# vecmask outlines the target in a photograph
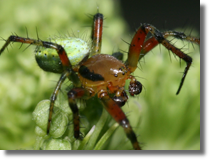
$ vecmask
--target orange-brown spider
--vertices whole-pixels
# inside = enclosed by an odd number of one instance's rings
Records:
[[[80,123],[79,110],[75,99],[82,99],[86,100],[96,95],[97,95],[101,103],[104,107],[114,119],[117,122],[122,126],[128,138],[131,142],[135,150],[140,150],[142,149],[138,142],[137,138],[126,116],[121,108],[127,101],[128,97],[124,89],[125,83],[127,79],[130,79],[129,92],[131,96],[141,93],[142,88],[142,84],[138,81],[130,74],[136,70],[139,60],[144,56],[158,44],[161,44],[171,51],[187,63],[180,85],[176,94],[180,92],[187,73],[192,62],[192,58],[187,55],[170,43],[166,38],[170,36],[179,39],[190,41],[190,42],[200,44],[200,39],[187,36],[183,33],[174,31],[161,32],[153,26],[149,24],[141,24],[139,28],[136,32],[130,44],[128,54],[128,58],[125,63],[115,57],[115,55],[100,54],[102,41],[103,17],[102,13],[97,13],[94,17],[92,36],[92,48],[79,56],[79,62],[75,64],[74,59],[72,60],[69,56],[68,50],[65,47],[67,46],[51,41],[52,42],[43,41],[38,38],[37,40],[33,39],[20,37],[12,34],[6,41],[6,42],[0,51],[0,55],[11,42],[15,42],[26,43],[37,46],[35,58],[38,64],[43,70],[51,72],[60,73],[61,75],[50,100],[50,107],[47,131],[49,133],[51,124],[54,104],[61,86],[66,78],[73,82],[74,87],[68,92],[68,99],[69,105],[73,113],[74,135],[76,139],[80,139]],[[45,50],[46,48],[56,50],[57,54],[46,54]],[[152,33],[152,37],[145,41],[145,39],[148,33]],[[69,43],[70,39],[65,39],[65,43]]]

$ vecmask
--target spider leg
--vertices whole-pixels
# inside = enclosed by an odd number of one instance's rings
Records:
[[[190,42],[195,43],[199,45],[200,45],[200,38],[190,37],[192,36],[186,36],[184,33],[175,31],[167,31],[162,33],[164,38],[171,37],[173,37],[181,40],[185,40]],[[150,38],[144,42],[143,49],[142,47],[141,53],[139,59],[140,60],[142,58],[150,51],[160,43],[156,40],[156,38],[154,37],[152,37]]]
[[[51,94],[50,104],[49,115],[47,129],[47,134],[49,134],[51,122],[52,120],[52,115],[55,101],[57,98],[57,96],[62,84],[66,78],[70,75],[70,72],[69,71],[65,71],[60,77],[59,81],[58,81],[54,91],[52,95]]]
[[[134,72],[137,67],[138,62],[140,55],[140,53],[142,49],[145,39],[147,35],[147,32],[145,31],[145,27],[142,25],[137,31],[134,36],[132,40],[130,45],[128,54],[128,58],[126,62],[126,64],[132,73],[133,72]]]
[[[75,86],[80,85],[80,82],[78,77],[76,73],[73,71],[71,63],[68,58],[66,53],[64,49],[61,45],[51,42],[43,41],[39,39],[37,40],[28,38],[24,38],[17,36],[11,35],[6,41],[6,42],[0,51],[0,55],[11,42],[14,42],[27,43],[31,45],[42,46],[47,48],[51,48],[56,50],[59,56],[63,66],[64,71],[61,76],[51,97],[50,102],[50,106],[48,122],[47,129],[47,134],[49,134],[51,121],[52,121],[52,116],[54,105],[55,99],[56,101],[57,96],[62,84],[66,78],[69,78],[73,82]]]
[[[74,88],[68,92],[68,99],[69,105],[72,111],[73,115],[74,132],[74,137],[77,139],[81,138],[80,135],[80,122],[79,111],[78,107],[76,103],[76,99],[81,98],[89,97],[91,93],[87,90],[83,88]]]
[[[116,102],[119,107],[123,107],[127,101],[128,99],[128,97],[123,87],[121,88],[118,89],[118,90],[112,98],[112,100],[114,100],[115,104]]]
[[[158,30],[153,26],[149,24],[142,24],[138,30],[137,31],[133,38],[129,49],[128,58],[126,63],[131,72],[132,72],[136,69],[139,58],[140,59],[150,50],[154,48],[157,44],[161,44],[167,48],[167,49],[172,51],[174,53],[180,58],[184,60],[187,64],[184,71],[179,87],[176,93],[177,94],[179,94],[180,91],[184,82],[185,78],[190,67],[192,62],[192,58],[186,54],[181,51],[181,50],[174,46],[164,37],[166,37],[172,35],[172,33],[173,33],[176,38],[178,37],[180,38],[182,37],[181,34],[177,34],[180,32],[167,32],[166,31],[165,36]],[[146,41],[146,43],[144,43],[144,41],[146,37],[149,32],[151,33],[153,37]],[[190,40],[189,36],[187,40],[194,42],[198,42],[198,44],[200,40],[191,38]]]
[[[187,66],[185,68],[180,84],[178,89],[176,93],[176,95],[178,95],[181,89],[185,79],[188,71],[190,67],[192,62],[192,58],[186,54],[182,52],[182,51],[171,44],[170,44],[168,40],[165,39],[163,43],[163,44],[167,49],[172,51],[174,53],[179,57],[184,60],[187,64]],[[140,60],[143,57],[158,44],[159,44],[158,40],[154,37],[153,37],[149,39],[148,39],[144,45],[139,58]]]
[[[93,20],[92,35],[91,33],[92,43],[92,56],[97,54],[101,53],[102,36],[103,24],[103,14],[99,13],[98,13],[94,15]]]
[[[47,48],[51,48],[55,49],[58,53],[58,55],[59,55],[63,66],[65,67],[69,67],[70,66],[71,68],[71,63],[69,61],[65,51],[63,47],[62,46],[55,43],[44,41],[38,39],[38,40],[27,38],[25,38],[17,36],[11,35],[6,41],[6,42],[2,48],[1,47],[0,53],[0,55],[11,42],[15,42],[26,43],[31,45],[42,46]]]
[[[132,128],[131,127],[129,122],[124,113],[121,109],[119,105],[111,98],[109,96],[107,92],[103,91],[102,91],[98,93],[98,97],[99,97],[102,103],[105,108],[114,119],[117,122],[122,126],[126,134],[126,135],[131,142],[135,150],[141,150],[141,148],[138,143],[137,138]]]
[[[67,70],[71,73],[68,78],[77,86],[81,85],[80,84],[79,78],[78,78],[77,74],[73,71],[71,63],[69,60],[65,50],[64,49],[61,45],[51,42],[43,41],[39,39],[38,40],[27,38],[25,38],[17,36],[11,35],[6,41],[6,42],[2,48],[0,50],[0,56],[2,53],[7,47],[11,42],[15,42],[26,43],[31,45],[42,46],[47,48],[51,48],[56,50],[60,58],[61,62],[63,66],[64,71]]]
[[[171,31],[167,31],[163,32],[164,39],[165,38],[166,38],[170,36],[174,37],[181,40],[185,40],[190,42],[195,43],[199,45],[200,45],[200,38],[196,38],[191,36],[186,36],[183,32]]]

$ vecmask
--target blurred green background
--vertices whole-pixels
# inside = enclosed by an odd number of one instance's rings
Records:
[[[183,87],[179,95],[175,96],[185,65],[183,61],[180,68],[179,58],[175,58],[171,53],[171,61],[167,51],[162,47],[156,47],[154,51],[146,56],[141,62],[138,69],[134,74],[144,86],[143,92],[138,96],[129,99],[128,103],[123,108],[129,119],[144,149],[149,150],[200,150],[200,58],[199,47],[186,42],[175,41],[178,47],[184,47],[184,51],[193,57],[193,62]],[[100,12],[104,14],[105,18],[104,24],[102,53],[110,54],[120,49],[126,51],[128,50],[128,45],[120,39],[130,42],[134,33],[128,33],[128,26],[121,15],[120,6],[116,1],[107,0],[107,1],[94,0],[86,1],[79,0],[75,1],[71,0],[47,0],[43,1],[39,0],[35,1],[21,0],[17,1],[0,1],[0,36],[5,39],[13,33],[26,38],[25,26],[27,28],[30,38],[36,38],[36,26],[38,29],[39,38],[46,41],[48,37],[61,34],[72,33],[86,40],[90,40],[90,28],[92,20],[86,15],[92,15],[96,13],[98,6]],[[28,46],[25,45],[19,50],[20,44],[15,43],[8,48],[0,57],[0,149],[8,150],[21,149],[32,149],[36,138],[35,131],[35,125],[32,119],[32,113],[39,102],[44,99],[49,99],[57,81],[59,76],[52,73],[47,73],[41,70],[36,64],[33,51],[35,47],[32,46],[23,51]],[[130,149],[132,148],[129,142],[124,145],[127,140],[123,130],[120,126],[108,142],[105,149]],[[191,35],[200,36],[195,30]],[[4,45],[4,41],[0,41],[0,46]],[[188,34],[192,31],[185,30]],[[91,111],[86,109],[87,114]],[[184,30],[180,27],[179,31]]]

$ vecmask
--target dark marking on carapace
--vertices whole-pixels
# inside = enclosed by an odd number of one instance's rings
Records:
[[[93,70],[92,73],[86,66],[82,65],[79,69],[79,74],[80,72],[81,76],[92,81],[103,81],[104,80],[104,76],[103,78],[100,74],[95,74]]]

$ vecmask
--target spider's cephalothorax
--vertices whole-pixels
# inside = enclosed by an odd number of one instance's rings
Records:
[[[80,125],[79,110],[75,99],[82,99],[86,100],[96,95],[97,95],[101,103],[109,113],[123,128],[134,149],[139,150],[141,149],[136,136],[126,116],[121,108],[126,102],[128,98],[124,88],[126,80],[130,78],[129,93],[132,96],[141,93],[142,87],[141,83],[140,83],[130,74],[136,70],[139,60],[143,57],[158,44],[161,44],[171,51],[187,63],[177,94],[179,93],[185,79],[187,73],[192,62],[192,58],[187,55],[170,43],[166,38],[170,36],[179,39],[185,40],[194,43],[200,44],[200,39],[187,36],[183,33],[172,31],[161,32],[153,26],[149,24],[142,24],[135,34],[130,45],[128,53],[128,58],[124,63],[117,58],[119,54],[115,53],[113,55],[101,54],[100,55],[101,49],[103,22],[103,14],[97,13],[94,17],[92,36],[92,48],[88,47],[86,42],[77,38],[73,38],[65,37],[58,40],[52,40],[49,42],[38,39],[38,40],[11,35],[1,49],[0,54],[3,52],[10,42],[16,42],[32,44],[37,46],[35,55],[37,63],[43,70],[51,72],[60,73],[61,75],[59,80],[51,97],[49,116],[47,130],[49,134],[52,117],[54,104],[62,84],[66,78],[73,82],[74,87],[68,92],[68,99],[69,105],[73,113],[74,133],[74,137],[78,139],[80,138]],[[146,36],[150,32],[153,36],[145,41]]]

